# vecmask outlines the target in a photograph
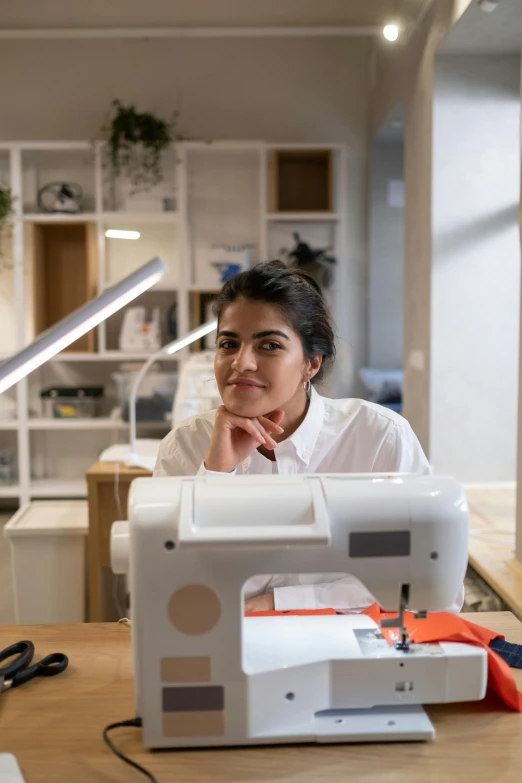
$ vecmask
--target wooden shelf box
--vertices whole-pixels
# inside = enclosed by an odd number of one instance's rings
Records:
[[[35,334],[38,335],[91,299],[96,295],[97,284],[96,227],[94,223],[84,222],[71,223],[34,223],[31,227],[33,235],[34,313]],[[65,351],[92,352],[95,348],[95,332],[92,330],[67,347]]]
[[[191,292],[190,297],[190,319],[191,329],[196,329],[209,319],[209,307],[217,296],[217,291],[200,290]],[[209,336],[194,342],[190,347],[191,352],[205,350],[205,344],[208,344]]]
[[[333,197],[332,150],[281,149],[274,152],[274,212],[333,212]]]

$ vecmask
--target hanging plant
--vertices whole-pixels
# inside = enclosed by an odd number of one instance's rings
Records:
[[[0,230],[2,229],[9,218],[13,213],[14,209],[13,204],[13,200],[10,188],[0,186]]]
[[[176,132],[178,113],[174,114],[173,120],[170,124],[147,112],[143,113],[137,112],[133,105],[127,106],[117,100],[112,102],[110,123],[102,128],[102,136],[106,143],[106,154],[105,163],[108,167],[112,178],[124,176],[130,181],[133,193],[150,189],[159,183],[163,178],[161,159],[162,154],[174,140],[182,137]]]
[[[14,211],[14,206],[13,199],[10,188],[6,187],[0,185],[0,257],[3,258],[4,254],[2,245],[3,245],[4,230],[8,222]]]

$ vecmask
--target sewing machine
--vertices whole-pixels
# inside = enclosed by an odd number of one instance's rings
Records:
[[[467,565],[468,511],[464,494],[451,477],[353,475],[199,477],[136,479],[129,498],[129,521],[113,525],[111,545],[113,571],[129,574],[137,715],[143,719],[143,745],[153,748],[300,742],[338,742],[424,740],[434,736],[433,727],[421,705],[483,699],[488,675],[484,650],[461,643],[413,645],[403,625],[403,611],[408,607],[421,613],[450,607],[459,591]],[[395,644],[388,644],[377,625],[365,615],[243,617],[243,585],[255,574],[351,573],[361,580],[384,609],[398,611],[396,620],[385,621],[395,635]]]

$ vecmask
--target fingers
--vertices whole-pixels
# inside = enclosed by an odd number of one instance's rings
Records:
[[[275,449],[277,445],[276,441],[271,436],[257,418],[245,418],[237,416],[233,414],[229,414],[228,418],[229,422],[247,432],[261,445],[263,445],[270,449]]]
[[[284,411],[280,410],[276,410],[267,416],[267,418],[277,425],[280,425],[285,416],[285,415]]]
[[[224,406],[219,406],[218,413],[226,425],[234,427],[238,427],[246,432],[250,435],[260,444],[272,450],[276,448],[277,444],[271,434],[282,434],[284,430],[280,423],[284,417],[284,412],[280,410],[275,411],[267,416],[260,416],[256,418],[249,418],[238,416],[229,412]]]
[[[263,429],[255,419],[243,418],[229,413],[228,420],[233,426],[238,427],[249,434],[261,445],[266,445],[266,441],[267,437],[270,437]]]
[[[282,434],[284,431],[283,427],[280,426],[278,422],[275,422],[268,417],[263,416],[259,416],[258,420],[265,430],[265,431],[280,434]]]
[[[257,430],[260,434],[263,440],[261,445],[265,445],[269,449],[276,449],[277,443],[263,425],[259,419],[249,419],[255,426]]]

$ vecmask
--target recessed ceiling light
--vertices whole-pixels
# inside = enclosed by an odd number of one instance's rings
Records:
[[[399,29],[397,25],[393,24],[387,24],[383,29],[383,35],[385,39],[391,42],[395,42],[399,36]]]

